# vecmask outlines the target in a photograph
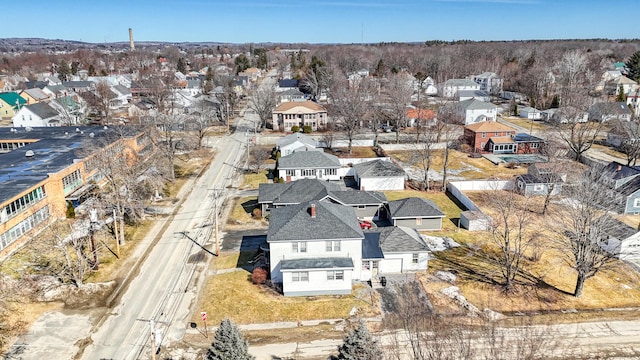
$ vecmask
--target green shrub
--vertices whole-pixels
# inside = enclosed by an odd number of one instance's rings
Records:
[[[71,218],[75,218],[75,210],[72,202],[71,201],[67,201],[67,207],[66,214],[66,218],[71,219]]]
[[[300,127],[296,125],[295,125],[291,127],[291,131],[294,133],[296,133],[300,131]]]
[[[312,127],[309,125],[304,125],[303,128],[303,133],[307,134],[312,132]]]

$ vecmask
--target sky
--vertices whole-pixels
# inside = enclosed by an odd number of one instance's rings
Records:
[[[3,5],[5,15],[0,25],[0,37],[39,38],[72,40],[97,43],[128,41],[128,28],[132,28],[135,41],[260,43],[264,42],[285,43],[343,43],[420,42],[428,40],[524,40],[535,39],[640,38],[640,33],[621,21],[625,14],[609,0],[331,0],[322,1],[306,0],[188,0],[184,1],[144,0],[79,1],[75,0],[30,0],[27,7],[22,2],[10,1]]]

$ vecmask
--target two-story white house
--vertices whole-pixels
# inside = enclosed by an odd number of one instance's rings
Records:
[[[449,79],[439,86],[439,92],[440,96],[447,98],[453,98],[457,96],[458,91],[467,90],[480,90],[480,85],[472,80],[466,79]]]
[[[503,87],[504,80],[497,74],[493,72],[485,72],[478,75],[471,76],[473,81],[480,85],[480,90],[485,91],[492,95],[497,95],[502,91]]]
[[[496,121],[498,107],[489,102],[480,101],[472,98],[454,104],[455,111],[462,117],[464,118],[464,124],[467,125],[487,121]]]
[[[301,133],[297,132],[288,135],[276,141],[276,145],[277,149],[281,152],[281,156],[287,156],[295,152],[304,151],[324,151],[318,147],[316,141],[305,135]]]
[[[60,126],[59,113],[53,108],[45,102],[41,102],[30,105],[23,106],[16,113],[12,119],[13,125],[15,127],[37,127]]]

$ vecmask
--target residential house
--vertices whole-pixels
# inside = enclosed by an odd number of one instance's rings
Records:
[[[541,111],[532,107],[527,106],[523,106],[518,108],[520,117],[531,120],[541,120],[543,117]]]
[[[411,107],[412,108],[407,109],[407,127],[414,127],[418,126],[423,127],[434,125],[436,120],[436,113],[432,110],[428,109]]]
[[[362,248],[362,268],[360,276],[361,281],[373,280],[385,274],[423,271],[428,268],[428,262],[430,254],[430,249],[418,231],[412,228],[400,226],[396,227],[382,227],[377,231],[365,232]]]
[[[588,112],[581,110],[571,106],[559,108],[553,108],[545,110],[541,112],[542,118],[545,121],[553,123],[572,123],[576,122],[580,123],[584,123],[588,121],[589,116]]]
[[[289,155],[280,157],[277,164],[278,173],[278,177],[284,179],[288,182],[306,178],[314,178],[326,180],[340,180],[340,176],[338,170],[341,166],[340,162],[336,156],[319,151],[301,151],[299,152],[294,152]]]
[[[47,86],[50,85],[47,81],[40,81],[36,80],[34,81],[25,81],[23,87],[25,89],[30,89],[37,88],[42,89]]]
[[[63,85],[49,85],[42,89],[42,91],[48,95],[50,99],[54,99],[60,97],[68,96],[73,94],[73,92],[72,91],[68,91]]]
[[[89,81],[65,81],[67,82],[62,82],[62,85],[66,88],[76,93],[80,93],[95,90],[95,87],[96,83]]]
[[[439,86],[439,92],[440,96],[447,98],[453,98],[457,96],[458,91],[465,90],[480,90],[480,85],[472,80],[466,79],[449,79]]]
[[[632,108],[636,117],[640,116],[640,88],[637,88],[637,89],[629,91],[626,95],[626,102],[628,106],[630,109]]]
[[[489,102],[490,100],[490,95],[487,91],[481,90],[461,90],[456,93],[458,94],[457,95],[458,101],[462,101],[472,99],[474,99],[485,102]]]
[[[521,103],[526,101],[527,100],[527,96],[525,94],[517,92],[511,91],[501,91],[499,96],[503,99],[508,100],[512,100],[518,103]]]
[[[132,99],[132,94],[130,89],[123,85],[118,84],[111,87],[111,91],[116,95],[110,102],[110,106],[117,108],[128,106]]]
[[[305,95],[300,90],[296,89],[289,89],[287,90],[281,91],[276,93],[276,97],[278,98],[278,102],[280,103],[284,102],[301,101],[306,101]]]
[[[273,129],[276,131],[288,131],[294,126],[298,126],[301,128],[304,126],[311,126],[312,130],[315,131],[326,126],[328,120],[327,111],[323,106],[311,101],[301,101],[299,102],[288,102],[280,103],[273,111]]]
[[[284,296],[297,296],[351,294],[353,280],[360,280],[362,259],[362,242],[364,235],[353,208],[327,202],[311,201],[305,203],[272,209],[271,211],[267,236],[271,281],[276,284],[281,284]]]
[[[5,120],[12,119],[17,111],[23,106],[27,104],[27,101],[23,98],[16,92],[5,92],[0,94],[0,114],[2,119]]]
[[[480,90],[484,91],[492,95],[496,95],[502,92],[504,80],[500,76],[493,72],[485,72],[478,75],[471,76],[473,81],[480,85]]]
[[[640,177],[634,176],[633,175],[633,179],[625,183],[615,190],[614,198],[617,202],[620,213],[627,214],[640,215]]]
[[[513,153],[521,154],[525,154],[538,153],[540,149],[544,144],[545,140],[541,138],[525,133],[518,133],[512,138],[516,145],[516,151]]]
[[[612,255],[622,260],[632,260],[637,261],[640,257],[640,232],[636,229],[620,221],[613,218],[610,218],[608,222],[607,237],[606,239],[602,239],[599,244],[601,248],[608,252]]]
[[[507,138],[511,139],[516,134],[516,130],[509,126],[496,122],[482,122],[464,126],[464,134],[463,136],[465,141],[471,148],[473,152],[484,152],[489,151],[489,140],[492,138]]]
[[[74,97],[72,96],[63,96],[51,100],[48,104],[59,113],[59,118],[62,126],[75,125],[81,124],[84,119],[86,106]]]
[[[621,76],[617,78],[606,82],[603,89],[604,93],[611,96],[618,96],[621,90],[625,94],[638,88],[637,82],[630,79],[625,76]]]
[[[27,104],[34,104],[39,102],[48,101],[49,99],[49,95],[39,88],[31,88],[33,89],[28,89],[21,91],[19,95],[27,101]]]
[[[464,120],[464,124],[467,125],[481,122],[492,121],[496,121],[497,117],[497,111],[498,107],[492,103],[481,101],[474,99],[470,99],[462,101],[452,105],[455,110]]]
[[[522,195],[527,196],[533,196],[538,195],[545,196],[549,194],[556,195],[562,191],[562,185],[563,181],[561,177],[555,174],[541,175],[521,174],[516,177],[516,191]]]
[[[48,104],[43,102],[23,106],[20,110],[17,111],[12,120],[14,127],[38,127],[61,126],[61,123],[59,118],[60,114]]]
[[[288,135],[276,141],[276,149],[280,151],[281,156],[287,156],[295,152],[300,151],[324,151],[317,145],[316,141],[305,135],[301,133],[297,132]]]
[[[632,115],[631,111],[625,102],[600,102],[594,104],[590,106],[588,111],[590,120],[595,121],[602,122],[606,122],[615,119],[621,121],[630,121]]]
[[[288,183],[275,183],[271,184],[267,183],[259,184],[258,197],[258,203],[262,212],[262,216],[266,216],[271,209],[286,206],[298,204],[314,200],[329,202],[354,208],[356,215],[359,219],[372,220],[376,220],[386,217],[386,213],[385,206],[387,202],[386,197],[383,193],[370,191],[344,190],[335,182],[329,182],[316,179],[302,179]]]
[[[405,171],[399,166],[392,162],[378,159],[353,165],[355,172],[354,178],[360,190],[380,191],[385,190],[404,190],[404,186],[406,175]]]
[[[388,213],[393,226],[404,226],[421,230],[441,230],[442,226],[442,219],[446,216],[435,203],[430,200],[414,197],[407,198],[388,202]]]
[[[298,90],[299,88],[299,80],[293,79],[280,79],[282,80],[278,80],[278,83],[276,87],[276,92],[282,92],[288,90]]]

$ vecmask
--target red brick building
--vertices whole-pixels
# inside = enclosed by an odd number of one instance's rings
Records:
[[[505,154],[521,154],[536,153],[544,142],[543,139],[527,134],[522,133],[516,134],[516,130],[509,126],[497,122],[487,121],[464,126],[464,141],[471,147],[473,152],[482,153]]]

